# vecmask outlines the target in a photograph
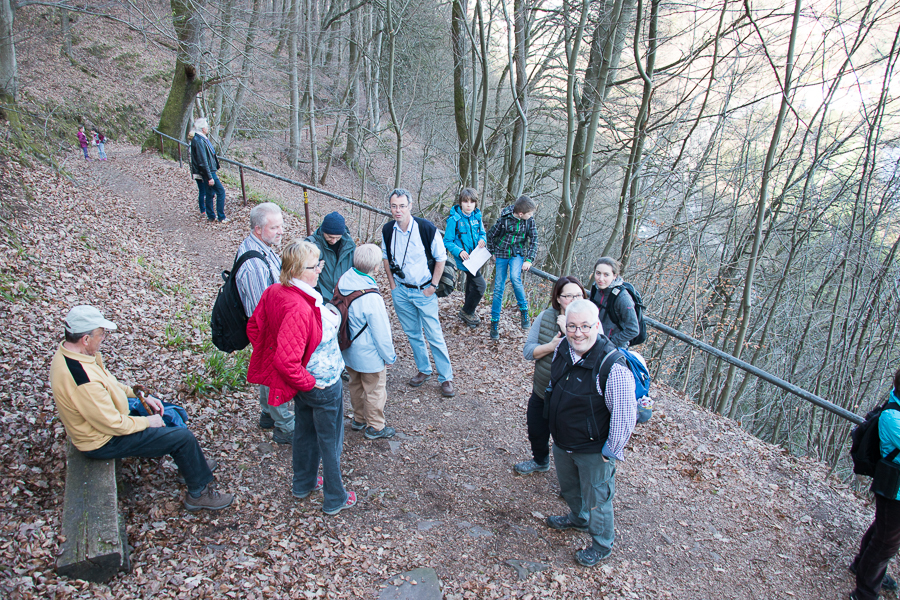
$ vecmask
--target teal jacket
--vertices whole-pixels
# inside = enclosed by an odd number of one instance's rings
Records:
[[[486,241],[486,232],[484,227],[480,210],[476,208],[469,216],[464,215],[459,205],[454,205],[451,209],[445,225],[444,244],[447,250],[454,256],[458,269],[468,272],[464,267],[460,254],[463,250],[470,254],[481,240]]]
[[[886,410],[881,413],[878,424],[881,453],[882,457],[885,457],[896,448],[900,448],[900,411],[894,410]],[[900,404],[900,399],[896,396],[894,390],[890,394],[890,401]],[[895,463],[900,464],[900,454],[893,459]],[[900,491],[895,499],[900,500]]]
[[[325,264],[320,274],[316,288],[322,295],[325,302],[330,302],[333,297],[335,287],[341,276],[353,266],[353,255],[356,248],[355,242],[346,229],[342,237],[338,253],[326,241],[319,227],[311,236],[305,239],[316,245],[320,251],[320,260],[324,260]]]

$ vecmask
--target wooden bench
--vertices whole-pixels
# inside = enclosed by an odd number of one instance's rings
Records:
[[[124,522],[119,511],[115,460],[94,460],[86,457],[68,441],[67,446],[67,468],[62,525],[62,534],[66,540],[61,543],[61,552],[57,562],[57,575],[95,582],[104,582],[115,576],[119,571],[130,571],[129,550]]]

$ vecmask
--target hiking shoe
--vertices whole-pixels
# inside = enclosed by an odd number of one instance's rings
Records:
[[[311,490],[304,493],[297,493],[292,490],[292,494],[294,498],[301,500],[307,498],[312,492],[321,490],[323,487],[323,477],[318,475],[317,480],[315,487]]]
[[[292,445],[293,432],[285,432],[279,429],[275,429],[273,433],[273,441],[280,444]]]
[[[564,515],[560,516],[551,516],[547,517],[546,522],[548,526],[554,529],[560,530],[575,529],[580,531],[587,532],[588,530],[587,526],[580,526],[576,525],[570,520],[568,515]]]
[[[530,329],[531,323],[528,312],[527,310],[521,310],[521,328],[525,330]]]
[[[275,426],[275,422],[268,412],[261,411],[259,419],[259,427],[264,430],[273,429]]]
[[[365,428],[364,435],[365,438],[371,440],[391,438],[396,434],[396,430],[394,428],[386,426],[380,430],[376,430],[370,426]]]
[[[431,374],[421,373],[423,372],[418,372],[415,376],[410,379],[408,383],[412,387],[417,387],[421,386],[424,382],[430,378]]]
[[[601,561],[606,558],[611,554],[611,549],[598,550],[593,547],[589,547],[584,549],[580,550],[575,553],[575,559],[578,564],[587,567],[594,567]]]
[[[526,461],[521,462],[514,464],[514,471],[519,474],[530,474],[536,472],[545,472],[549,471],[549,461],[545,464],[538,464],[535,460],[531,459]]]
[[[200,496],[196,498],[192,497],[190,493],[186,492],[183,502],[186,509],[192,512],[204,509],[214,511],[220,510],[226,508],[232,504],[234,499],[234,495],[227,493],[221,493],[215,490],[215,483],[209,483],[203,490]]]
[[[349,382],[350,380],[350,376],[348,372],[344,369],[341,374],[341,380],[345,382]]]
[[[490,335],[490,339],[495,340],[499,339],[499,321],[491,321]]]
[[[231,220],[227,218],[222,218],[224,219],[221,219],[217,222],[224,224],[229,222]]]
[[[480,319],[476,315],[472,314],[471,315],[460,309],[458,315],[463,322],[469,327],[474,329],[479,325]]]
[[[360,431],[365,429],[367,424],[363,422],[359,422],[354,419],[351,419],[350,428],[355,431]]]
[[[323,506],[323,512],[327,515],[331,516],[336,515],[342,510],[353,506],[357,503],[357,498],[355,492],[351,491],[348,494],[348,498],[346,502],[342,505],[334,509],[330,510],[325,510]]]
[[[216,459],[206,458],[207,465],[211,472],[213,472],[217,469],[218,465]],[[176,479],[180,484],[187,484],[179,469]]]
[[[447,397],[455,397],[455,392],[454,387],[452,381],[446,381],[441,384],[441,390],[442,396]]]
[[[898,585],[896,581],[889,574],[885,573],[881,583],[881,589],[890,592],[894,592],[898,590]],[[852,574],[856,575],[858,566],[856,563],[851,563],[848,568],[848,569]]]

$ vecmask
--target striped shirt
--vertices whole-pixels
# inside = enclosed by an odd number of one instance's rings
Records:
[[[262,253],[266,258],[265,265],[261,260],[254,258],[248,260],[242,265],[237,274],[236,281],[238,291],[247,316],[252,315],[264,291],[271,283],[278,282],[281,269],[281,258],[273,249],[252,234],[243,241],[238,250],[235,260],[244,253],[251,250],[255,250]]]

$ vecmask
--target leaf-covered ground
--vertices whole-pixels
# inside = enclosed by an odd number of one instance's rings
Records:
[[[839,598],[852,588],[846,566],[872,511],[861,498],[828,477],[822,464],[795,458],[756,440],[727,420],[697,408],[663,385],[655,386],[657,406],[653,419],[636,430],[617,475],[615,552],[598,569],[576,566],[572,554],[587,542],[583,533],[549,531],[543,517],[565,512],[553,471],[532,477],[513,476],[511,464],[526,457],[524,409],[530,388],[531,365],[521,358],[522,335],[511,314],[503,323],[501,341],[491,342],[484,327],[472,334],[454,315],[462,301],[459,292],[441,301],[442,320],[455,370],[456,398],[443,399],[434,380],[415,390],[404,383],[415,372],[408,344],[394,319],[394,340],[400,359],[388,372],[387,420],[402,433],[395,440],[370,442],[346,427],[342,461],[346,485],[360,496],[359,505],[332,518],[321,513],[321,494],[299,502],[290,497],[290,452],[257,427],[258,405],[250,390],[195,397],[184,393],[190,374],[205,375],[202,326],[218,284],[218,271],[229,263],[246,229],[248,209],[237,205],[238,191],[228,187],[230,224],[213,226],[197,215],[195,187],[183,167],[125,146],[113,146],[109,163],[85,163],[70,156],[65,177],[39,165],[23,165],[0,153],[0,185],[4,228],[0,250],[0,366],[6,374],[0,380],[0,595],[15,598],[317,598],[373,598],[387,579],[413,567],[435,567],[447,598]],[[65,472],[63,427],[57,418],[47,379],[49,362],[60,339],[64,313],[75,303],[93,303],[120,326],[103,348],[110,368],[124,382],[143,382],[164,398],[184,403],[193,418],[191,426],[210,455],[220,460],[219,485],[238,495],[234,507],[217,514],[188,514],[181,506],[182,491],[169,461],[125,460],[123,507],[135,570],[101,585],[55,577]],[[550,567],[521,581],[507,559],[541,562]],[[302,223],[288,216],[285,237],[304,235]]]

